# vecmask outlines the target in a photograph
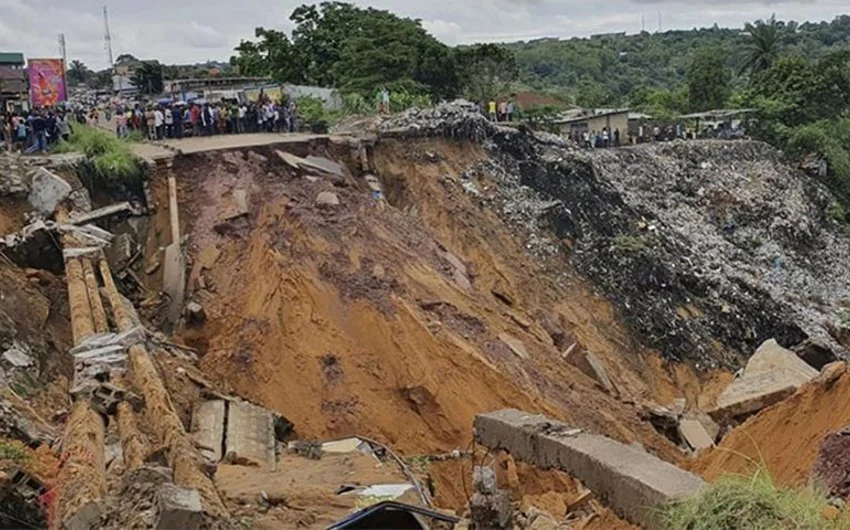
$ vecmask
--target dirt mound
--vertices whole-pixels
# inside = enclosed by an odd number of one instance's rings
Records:
[[[708,480],[714,480],[724,474],[749,474],[763,464],[780,485],[799,485],[807,483],[813,466],[826,436],[831,432],[840,431],[850,423],[850,373],[833,373],[831,378],[822,377],[803,387],[794,395],[754,416],[728,434],[717,448],[703,453],[690,466],[693,471],[698,473]]]
[[[183,340],[201,350],[203,369],[249,399],[270,407],[294,422],[299,437],[320,439],[359,433],[380,439],[404,452],[443,452],[468,445],[474,414],[508,406],[543,412],[628,443],[637,442],[675,462],[681,453],[636,416],[636,402],[659,399],[648,383],[655,374],[645,361],[654,354],[634,345],[612,307],[577,277],[563,284],[524,249],[524,242],[490,209],[479,206],[463,189],[463,174],[487,154],[475,145],[439,140],[385,141],[375,150],[374,163],[389,204],[374,199],[363,182],[348,173],[345,183],[311,175],[298,177],[271,151],[265,159],[239,152],[217,153],[183,159],[174,169],[180,176],[182,209],[192,262],[188,297],[201,303],[207,316],[206,324],[181,330]],[[594,381],[563,360],[543,322],[548,314],[577,346],[590,349],[600,358],[620,392],[619,400],[599,389]],[[234,195],[248,195],[246,215],[224,219],[222,212],[231,212]],[[319,208],[313,204],[320,192],[334,193],[341,205]],[[496,187],[484,174],[477,185]]]

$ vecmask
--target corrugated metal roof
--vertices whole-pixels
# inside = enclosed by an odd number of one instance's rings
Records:
[[[23,53],[11,52],[0,52],[0,64],[14,64],[16,65],[25,63],[24,57]]]

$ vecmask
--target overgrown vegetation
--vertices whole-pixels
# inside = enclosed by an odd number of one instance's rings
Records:
[[[21,463],[29,460],[31,457],[26,448],[21,442],[15,441],[0,440],[0,461],[16,463]]]
[[[825,519],[823,514],[829,500],[812,489],[787,489],[776,486],[768,473],[763,468],[750,477],[723,477],[697,496],[668,506],[660,516],[667,530],[829,530],[844,528],[846,524]]]
[[[84,154],[87,158],[84,169],[79,175],[85,186],[91,191],[104,188],[126,188],[137,192],[141,190],[145,169],[143,165],[135,156],[132,151],[128,140],[122,140],[107,131],[82,125],[75,125],[69,141],[60,143],[57,147],[57,152],[78,152]]]

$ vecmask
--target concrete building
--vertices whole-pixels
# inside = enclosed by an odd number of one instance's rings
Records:
[[[25,64],[25,59],[23,53],[14,53],[0,52],[0,100],[3,110],[13,111],[28,107],[28,85]]]

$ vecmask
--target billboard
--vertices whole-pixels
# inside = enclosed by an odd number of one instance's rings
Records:
[[[67,92],[65,78],[64,64],[62,59],[28,59],[28,72],[30,88],[30,97],[33,107],[50,107],[67,100]]]

